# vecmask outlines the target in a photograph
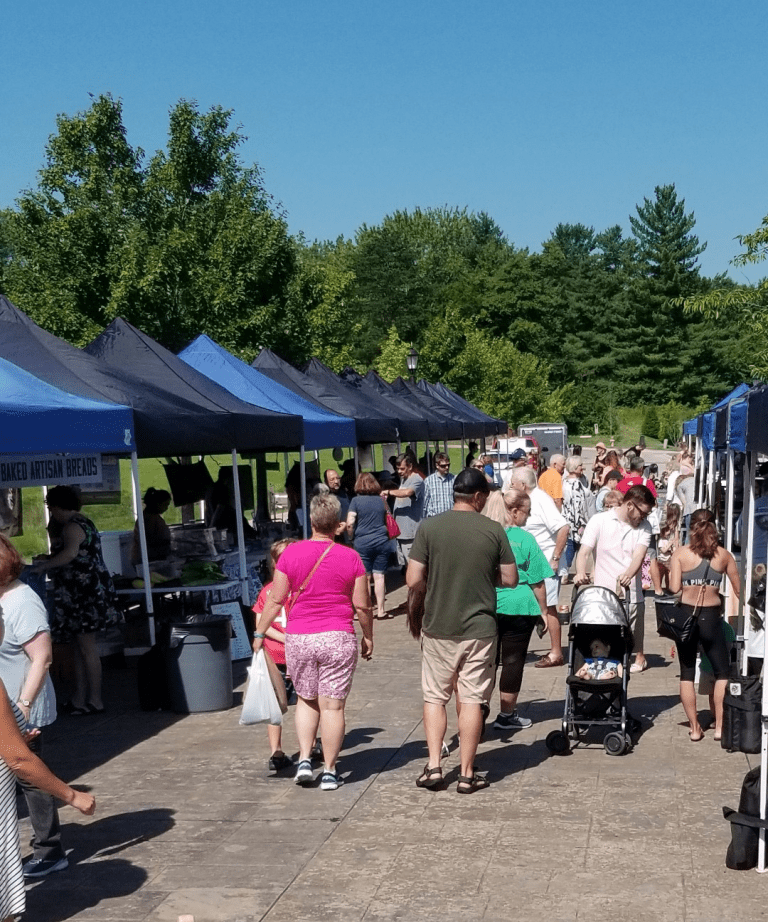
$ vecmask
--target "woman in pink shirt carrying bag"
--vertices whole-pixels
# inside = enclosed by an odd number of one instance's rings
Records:
[[[314,782],[311,754],[319,725],[325,764],[320,781],[321,790],[336,790],[343,782],[335,767],[345,732],[344,708],[358,659],[357,641],[353,620],[356,613],[363,633],[360,654],[365,659],[370,659],[373,651],[373,618],[368,580],[360,556],[353,550],[333,540],[344,526],[339,522],[340,504],[336,497],[326,494],[313,497],[310,507],[312,538],[287,547],[276,565],[271,593],[257,622],[252,649],[256,652],[262,647],[266,631],[285,603],[287,615],[284,656],[298,696],[295,721],[300,750],[295,780],[297,784],[310,784]]]

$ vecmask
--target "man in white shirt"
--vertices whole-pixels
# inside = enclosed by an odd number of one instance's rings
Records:
[[[643,652],[644,632],[644,601],[638,577],[651,539],[651,528],[646,520],[656,504],[653,495],[646,486],[634,485],[628,490],[621,505],[593,516],[587,524],[576,560],[575,585],[588,584],[587,567],[590,551],[594,554],[593,583],[616,592],[618,584],[630,593],[630,623],[634,639],[635,662],[631,668],[631,672],[643,672],[648,664]]]
[[[504,489],[515,488],[524,490],[531,500],[531,512],[525,528],[534,538],[556,574],[569,534],[568,523],[550,496],[537,486],[536,475],[531,467],[511,469]],[[560,586],[560,577],[556,575],[545,580],[547,596],[547,610],[546,625],[550,640],[550,651],[539,659],[535,665],[538,669],[559,666],[564,663],[561,638],[561,626],[557,610]]]

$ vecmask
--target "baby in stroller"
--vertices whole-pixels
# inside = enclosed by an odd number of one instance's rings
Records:
[[[623,672],[622,663],[617,659],[610,659],[610,646],[599,638],[594,638],[589,645],[591,656],[584,659],[584,663],[575,674],[580,678],[592,680],[610,680],[622,676]]]

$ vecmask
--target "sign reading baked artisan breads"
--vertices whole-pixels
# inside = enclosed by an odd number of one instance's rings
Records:
[[[99,483],[102,479],[102,463],[100,454],[95,453],[84,455],[63,455],[59,454],[41,455],[0,455],[0,487],[16,487],[49,486],[61,484],[82,484]]]

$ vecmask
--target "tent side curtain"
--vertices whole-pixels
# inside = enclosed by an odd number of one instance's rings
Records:
[[[728,405],[715,410],[714,439],[714,447],[719,450],[727,448],[728,442]]]
[[[746,442],[747,420],[748,405],[746,400],[740,400],[731,403],[729,407],[728,430],[728,445],[730,449],[742,452],[746,452]]]
[[[747,413],[745,447],[746,451],[752,451],[768,453],[768,388],[764,387],[753,391],[747,396]]]
[[[178,354],[180,359],[240,399],[255,406],[269,410],[301,416],[304,424],[305,447],[312,450],[340,446],[354,446],[356,442],[356,429],[354,420],[327,410],[308,400],[237,358],[206,335],[200,335],[187,347]]]
[[[697,434],[697,429],[698,419],[694,418],[683,422],[683,427],[682,431],[684,436],[695,435]]]
[[[715,446],[714,438],[715,420],[715,413],[710,411],[702,415],[701,437],[704,448],[708,451],[714,450]]]
[[[74,396],[45,382],[0,357],[0,454],[31,454],[47,452],[79,454],[93,452],[126,454],[135,449],[132,410],[128,407]]]

